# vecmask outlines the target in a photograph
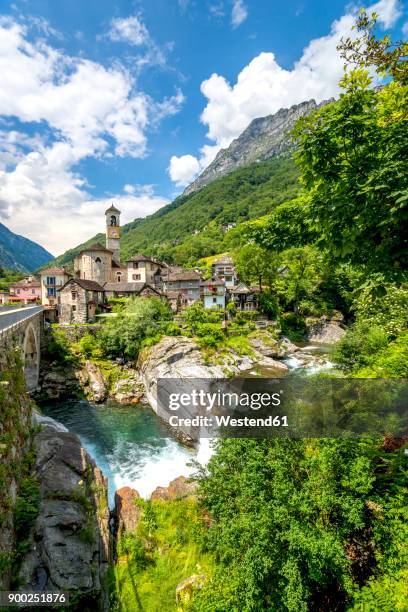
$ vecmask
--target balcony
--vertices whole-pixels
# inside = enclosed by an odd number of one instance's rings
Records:
[[[46,287],[54,287],[59,288],[63,286],[64,282],[62,281],[46,282],[48,281],[44,279],[42,282],[43,286]]]

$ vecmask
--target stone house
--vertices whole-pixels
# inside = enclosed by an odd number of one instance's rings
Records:
[[[166,297],[169,293],[172,297],[173,302],[174,300],[174,292],[180,295],[179,296],[180,305],[183,309],[200,300],[200,289],[201,277],[199,273],[193,270],[179,270],[177,271],[170,271],[163,279],[163,289]]]
[[[29,276],[10,285],[9,290],[9,301],[11,302],[28,304],[34,302],[41,301],[41,285],[40,280],[33,276]]]
[[[164,298],[162,292],[157,288],[144,282],[117,282],[115,283],[106,283],[103,288],[107,298],[112,297],[150,297],[152,296]]]
[[[163,280],[163,274],[165,274],[168,267],[165,263],[156,260],[150,257],[138,254],[126,260],[127,272],[127,283],[145,283],[154,287],[161,287]]]
[[[249,286],[241,282],[236,286],[230,289],[231,296],[234,303],[237,309],[242,310],[254,310],[257,308],[258,300],[258,296],[260,292],[259,287],[255,286]]]
[[[203,302],[204,308],[209,309],[214,308],[225,309],[228,299],[228,294],[226,285],[224,280],[209,280],[200,283],[201,293],[201,298]]]
[[[69,275],[64,268],[52,267],[44,270],[40,272],[41,286],[41,301],[42,305],[55,307],[58,302],[58,298],[57,291],[69,280]]]
[[[212,263],[212,279],[219,281],[224,281],[227,288],[233,287],[238,284],[238,279],[236,274],[236,270],[232,258],[228,256],[224,256]]]
[[[70,278],[59,291],[59,322],[66,325],[77,323],[81,324],[86,323],[94,319],[98,307],[103,307],[105,303],[104,289],[100,284],[95,281],[77,278]]]

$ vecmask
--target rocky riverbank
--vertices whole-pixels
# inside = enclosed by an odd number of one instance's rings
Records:
[[[78,603],[78,610],[109,610],[106,575],[112,556],[112,545],[109,527],[110,516],[107,499],[107,482],[101,471],[80,444],[79,438],[51,419],[37,416],[36,421],[41,430],[34,436],[35,465],[35,477],[39,484],[39,506],[38,515],[28,535],[27,552],[22,559],[19,575],[20,589],[25,592],[62,592],[70,594]]]

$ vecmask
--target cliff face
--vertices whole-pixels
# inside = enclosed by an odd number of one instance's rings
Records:
[[[41,418],[33,412],[33,402],[26,393],[20,353],[12,344],[0,353],[0,589],[42,592],[67,592],[76,606],[71,609],[85,611],[108,610],[108,599],[105,576],[111,556],[111,543],[109,527],[110,516],[107,498],[107,482],[102,473],[82,447],[79,438],[51,419]]]
[[[109,511],[107,497],[107,482],[100,470],[82,447],[78,437],[48,418],[34,438],[35,460],[35,475],[39,483],[40,497],[39,513],[31,529],[28,552],[23,558],[18,578],[24,591],[67,592],[81,604],[81,610],[107,610],[108,606],[105,578],[111,556],[111,542],[109,528]]]
[[[306,115],[328,102],[323,102],[318,105],[313,99],[286,109],[281,109],[275,114],[255,119],[250,124],[238,138],[233,141],[227,149],[221,149],[213,161],[192,184],[186,188],[183,195],[187,195],[202,188],[221,176],[227,174],[240,167],[259,161],[263,161],[275,156],[289,153],[294,148],[294,144],[289,134],[298,119],[302,116]]]

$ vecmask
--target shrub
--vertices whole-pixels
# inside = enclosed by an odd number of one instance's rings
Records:
[[[292,312],[288,312],[282,314],[279,319],[279,323],[283,334],[287,336],[293,340],[301,340],[305,336],[306,330],[306,324],[304,318],[297,314]]]
[[[260,293],[258,297],[258,302],[260,311],[271,319],[275,319],[277,317],[279,310],[279,303],[276,295],[269,291],[265,291]]]

